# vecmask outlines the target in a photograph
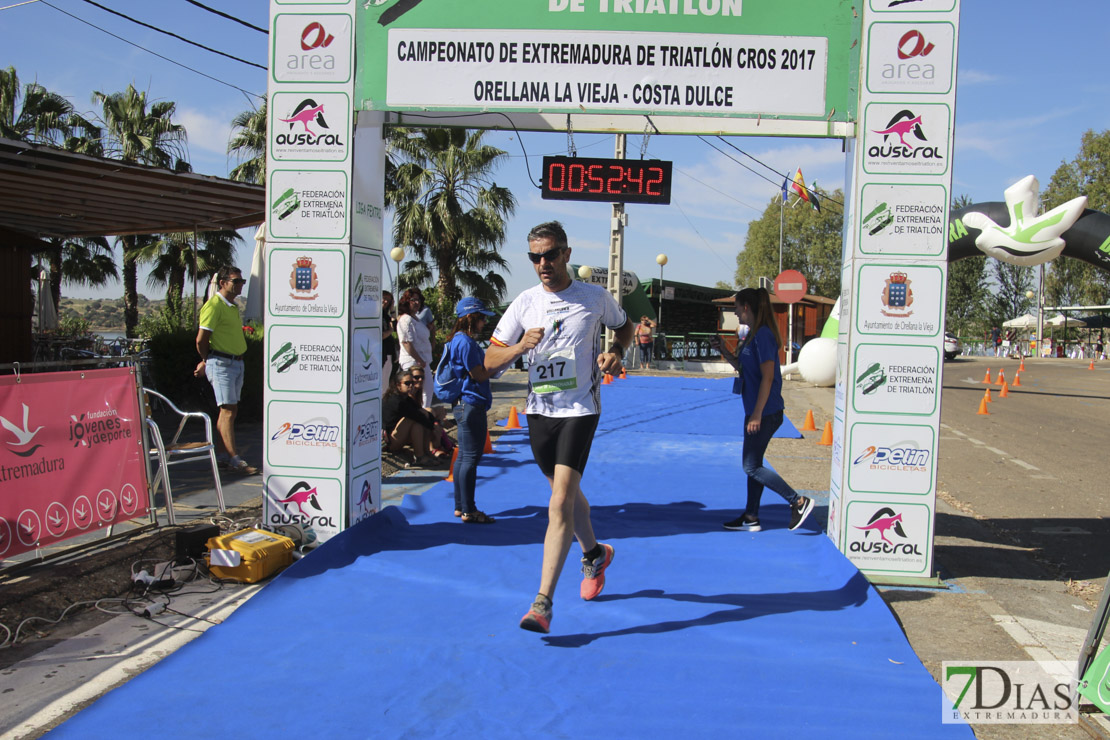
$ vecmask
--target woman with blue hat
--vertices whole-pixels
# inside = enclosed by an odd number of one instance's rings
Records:
[[[440,362],[449,362],[453,377],[463,379],[462,392],[453,411],[457,423],[458,453],[453,474],[455,491],[455,514],[465,523],[489,524],[495,520],[477,508],[474,501],[476,484],[477,467],[484,451],[488,428],[487,413],[492,404],[490,374],[484,366],[485,351],[474,340],[485,328],[487,317],[495,315],[481,300],[468,295],[456,304],[457,320],[444,348],[444,359]]]

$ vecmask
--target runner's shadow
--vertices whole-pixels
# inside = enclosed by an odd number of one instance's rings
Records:
[[[576,648],[585,646],[598,639],[641,634],[660,634],[692,628],[742,621],[778,614],[803,611],[837,611],[862,605],[868,600],[870,586],[863,575],[857,572],[840,588],[820,591],[761,594],[731,594],[709,595],[669,593],[656,589],[644,590],[629,594],[607,594],[596,597],[595,601],[613,601],[642,598],[658,598],[690,603],[723,604],[735,607],[716,611],[695,619],[666,621],[599,633],[585,633],[542,637],[543,641],[553,647]]]

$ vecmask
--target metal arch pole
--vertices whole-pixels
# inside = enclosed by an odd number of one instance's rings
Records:
[[[613,203],[610,242],[610,250],[608,264],[607,288],[617,301],[619,306],[622,302],[623,251],[625,216],[624,203]],[[615,159],[625,159],[626,139],[626,134],[617,134],[615,145]],[[615,332],[610,329],[606,329],[606,345],[611,345],[615,340]]]

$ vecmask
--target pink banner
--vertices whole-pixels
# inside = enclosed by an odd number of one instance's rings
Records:
[[[149,502],[142,433],[135,381],[131,368],[106,369],[22,375],[18,383],[14,376],[0,376],[0,559],[103,528],[115,523],[149,515]]]

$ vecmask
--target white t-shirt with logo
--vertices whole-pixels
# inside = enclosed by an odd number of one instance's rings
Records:
[[[527,290],[515,299],[498,323],[493,335],[494,341],[506,345],[515,344],[527,329],[542,327],[545,333],[539,344],[527,353],[529,368],[529,390],[525,413],[556,417],[569,417],[599,414],[601,372],[597,365],[597,357],[602,351],[602,326],[617,330],[627,322],[627,315],[610,293],[600,286],[573,281],[568,288],[556,293],[548,292],[541,284]]]

